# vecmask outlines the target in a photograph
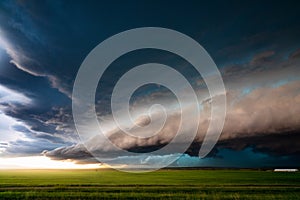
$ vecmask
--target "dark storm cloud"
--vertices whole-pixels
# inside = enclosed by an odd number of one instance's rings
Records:
[[[299,141],[300,139],[299,129],[292,131],[286,131],[282,130],[282,132],[270,135],[263,133],[259,134],[258,132],[255,136],[248,137],[242,138],[244,137],[239,137],[228,139],[223,140],[218,143],[217,148],[221,149],[222,148],[226,148],[234,150],[242,150],[248,148],[253,148],[253,150],[257,152],[261,152],[269,154],[273,156],[298,156],[300,153],[300,148],[297,142],[291,142],[291,137],[293,141]]]
[[[88,152],[86,148],[81,144],[76,144],[78,145],[74,145],[65,147],[60,147],[52,151],[46,151],[48,150],[43,151],[43,154],[55,160],[73,160],[77,162],[78,163],[97,163],[98,161],[92,156],[90,152]]]
[[[3,111],[7,115],[21,121],[27,127],[22,129],[17,126],[13,127],[13,131],[22,132],[26,139],[31,139],[33,143],[37,142],[37,147],[30,152],[40,153],[43,149],[42,146],[50,146],[54,148],[79,141],[78,140],[75,131],[72,119],[70,105],[70,100],[66,100],[60,93],[51,87],[56,88],[69,97],[71,96],[72,83],[78,67],[83,58],[93,46],[93,44],[82,39],[82,33],[77,26],[78,19],[74,24],[74,20],[71,16],[74,11],[66,9],[69,4],[50,1],[40,2],[24,2],[3,1],[1,9],[1,48],[4,48],[9,56],[3,64],[5,68],[1,74],[0,78],[0,82],[6,86],[29,97],[34,102],[30,105],[21,105],[14,103],[9,103],[3,102]],[[10,149],[19,149],[21,153],[27,154],[27,150],[22,151],[17,145],[22,145],[22,139],[16,143],[11,143],[10,148],[6,148],[5,153],[17,152]],[[50,144],[38,145],[40,139]],[[79,5],[74,12],[82,12]],[[31,146],[24,140],[24,146]],[[78,41],[78,46],[73,42]]]
[[[290,59],[293,59],[300,58],[300,49],[297,50],[290,55]]]
[[[44,150],[45,155],[58,159],[91,160],[90,155],[82,145],[73,145],[79,141],[76,135],[71,112],[71,97],[72,86],[76,73],[82,61],[92,48],[108,37],[122,31],[133,28],[148,26],[166,27],[180,31],[199,41],[208,51],[221,69],[228,91],[229,105],[227,121],[218,148],[231,148],[237,150],[253,146],[256,150],[278,155],[298,152],[298,148],[291,144],[293,140],[285,140],[282,146],[274,144],[272,137],[279,139],[288,133],[296,136],[298,130],[299,96],[299,54],[300,35],[298,3],[256,2],[240,3],[217,2],[219,3],[191,2],[187,3],[177,2],[111,2],[49,1],[1,1],[0,6],[0,46],[3,50],[0,61],[0,84],[30,99],[31,104],[23,104],[19,102],[3,101],[0,106],[1,111],[23,125],[13,126],[13,130],[22,133],[25,138],[7,143],[6,154],[37,154]],[[120,75],[136,65],[151,61],[168,64],[174,67],[197,83],[199,93],[206,95],[201,89],[206,85],[193,70],[188,70],[189,66],[182,60],[169,55],[164,55],[160,52],[156,53],[146,52],[148,58],[142,53],[136,52],[124,59],[115,62],[102,81],[104,87],[98,95],[96,109],[100,117],[108,117],[110,105],[110,94],[114,85]],[[175,113],[162,134],[149,140],[137,140],[126,136],[118,129],[110,130],[111,139],[123,148],[132,151],[149,151],[167,144],[173,136],[171,132],[178,124],[178,117]],[[169,98],[170,94],[158,87],[154,87],[140,95],[151,94],[145,99],[134,98],[133,107],[149,103],[151,99]],[[189,155],[195,155],[203,137],[203,133],[209,121],[209,115],[206,110],[203,115],[202,124],[195,146],[188,149]],[[114,157],[114,152],[105,151],[105,145],[95,145],[98,152]],[[209,109],[210,100],[207,96],[201,103]],[[147,120],[140,118],[138,124],[148,124]],[[295,151],[284,151],[289,144]],[[240,147],[237,138],[241,138],[242,147]],[[211,10],[215,11],[212,16]]]
[[[24,4],[11,1],[4,1],[2,7],[1,19],[2,45],[10,56],[12,60],[10,62],[20,69],[32,75],[46,77],[50,80],[51,84],[66,94],[70,96],[70,85],[61,82],[62,78],[57,78],[57,76],[63,76],[58,69],[62,68],[63,64],[58,62],[56,49],[53,43],[51,43],[51,35],[45,34],[45,30],[51,30],[51,21],[48,27],[43,27],[42,24],[46,24],[43,18],[35,18],[28,7]],[[67,81],[70,77],[63,77]],[[68,87],[64,87],[68,85]]]
[[[257,54],[249,62],[237,67],[241,67],[239,71],[234,68],[229,67],[224,77],[227,88],[227,114],[223,132],[215,149],[209,156],[218,156],[218,149],[231,149],[240,151],[250,147],[259,152],[263,152],[275,156],[298,155],[300,150],[295,141],[298,141],[300,128],[300,116],[296,113],[300,113],[300,88],[299,71],[297,71],[300,64],[300,60],[294,58],[284,59],[272,58],[275,52],[270,51]],[[149,152],[159,149],[170,142],[176,134],[180,120],[180,113],[174,112],[168,119],[164,127],[159,133],[152,137],[145,139],[138,138],[127,135],[121,130],[117,128],[107,134],[112,143],[122,149],[134,152]],[[204,109],[202,113],[197,138],[187,151],[188,155],[197,156],[201,144],[209,123],[210,114],[210,100],[204,99],[202,103]],[[93,154],[101,158],[109,157],[114,159],[121,154],[110,150],[109,144],[103,143],[103,139],[98,135],[86,143],[93,150]],[[73,155],[73,151],[82,152],[77,155],[83,155],[86,150],[81,144],[76,146],[66,147],[67,152],[60,148],[56,155],[56,150],[44,154],[54,158],[67,158],[69,154]],[[250,90],[245,93],[243,89],[253,85],[246,81],[243,84],[246,75],[250,80],[259,75],[264,77],[268,74],[271,79],[267,82],[263,79],[257,77],[256,88]],[[148,124],[150,119],[143,117],[137,119],[136,124]],[[282,80],[291,80],[278,85],[274,84],[278,77]],[[150,120],[151,122],[160,121],[162,116],[158,115]],[[176,152],[176,146],[172,149]],[[276,59],[276,67],[274,60],[272,59]],[[273,67],[268,67],[271,63]],[[232,78],[237,79],[232,82]],[[62,155],[63,151],[67,155]],[[143,100],[144,103],[149,100]]]
[[[9,141],[7,146],[3,147],[2,154],[0,155],[7,156],[15,153],[19,150],[18,155],[30,155],[31,153],[40,154],[45,148],[49,149],[54,148],[77,141],[76,133],[67,125],[72,122],[66,119],[70,116],[66,114],[64,118],[58,118],[56,117],[62,115],[63,108],[59,109],[53,108],[49,112],[47,107],[42,106],[34,100],[23,95],[17,91],[3,88],[0,92],[2,96],[0,96],[0,101],[1,113],[7,116],[13,121],[8,127],[9,128],[5,133],[9,134],[9,132],[16,133],[21,133],[16,135],[23,136],[15,141]],[[19,145],[24,146],[24,148],[19,147]]]
[[[64,131],[67,133],[72,133],[74,132],[74,128],[72,112],[70,107],[68,106],[66,107],[59,107],[61,108],[56,107],[52,108],[51,112],[50,112],[46,118],[47,120],[46,119],[45,123],[51,125],[55,125],[57,131]]]
[[[42,139],[36,139],[31,141],[23,140],[17,140],[9,143],[9,145],[5,147],[5,154],[1,155],[2,156],[7,157],[26,156],[37,155],[41,155],[41,152],[48,149],[49,150],[56,148],[57,148],[63,145],[62,143],[49,143],[49,141]]]
[[[61,110],[64,108],[60,108],[60,111],[54,108],[49,111],[45,111],[39,107],[35,107],[34,105],[23,105],[19,103],[14,103],[12,102],[8,104],[2,103],[2,109],[5,114],[16,119],[20,119],[29,127],[31,131],[44,133],[48,135],[59,135],[62,139],[66,136],[67,138],[68,134],[64,135],[66,133],[71,133],[70,126],[72,118],[68,115],[67,111],[64,115],[64,118],[58,118],[58,116],[62,115]],[[72,138],[67,139],[64,140],[67,141]],[[74,132],[72,132],[74,138]]]
[[[61,138],[56,135],[47,133],[45,132],[41,132],[34,130],[31,129],[31,130],[24,126],[20,125],[16,125],[12,128],[16,131],[23,133],[24,136],[28,138],[41,139],[48,140],[48,142],[57,143],[63,144],[67,142],[65,141]]]

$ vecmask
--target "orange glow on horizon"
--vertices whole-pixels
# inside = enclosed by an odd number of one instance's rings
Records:
[[[50,158],[43,156],[32,156],[28,157],[24,157],[6,158],[0,158],[0,169],[92,169],[101,168],[105,168],[109,167],[107,165],[97,164],[78,164],[74,162],[70,161],[66,161],[52,160]]]

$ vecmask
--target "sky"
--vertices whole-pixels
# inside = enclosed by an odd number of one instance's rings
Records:
[[[180,121],[177,98],[167,88],[153,84],[139,88],[134,94],[131,100],[131,108],[136,114],[137,124],[148,124],[149,120],[143,116],[144,111],[150,104],[157,103],[164,105],[170,115],[163,128],[158,135],[147,139],[139,140],[126,135],[113,123],[110,106],[111,94],[116,83],[122,75],[137,65],[153,62],[166,64],[177,70],[187,78],[199,97],[199,104],[202,109],[196,138],[184,154],[170,166],[177,167],[299,167],[300,163],[300,68],[300,22],[299,3],[294,1],[145,1],[57,1],[9,1],[3,0],[0,4],[0,168],[37,167],[21,165],[23,163],[38,159],[50,166],[51,162],[62,163],[72,161],[74,165],[89,166],[98,162],[81,142],[76,130],[72,115],[72,91],[77,72],[82,62],[92,49],[107,38],[120,32],[139,27],[161,27],[175,30],[184,33],[202,45],[213,59],[222,75],[226,91],[227,109],[225,124],[218,142],[208,156],[202,159],[198,157],[198,152],[209,123],[211,107],[206,87],[200,74],[184,59],[166,51],[149,49],[134,51],[120,57],[111,64],[100,81],[102,87],[96,92],[95,106],[98,117],[106,120],[106,134],[114,144],[126,150],[134,152],[150,152],[168,144],[172,139]],[[142,156],[117,156],[100,138],[91,138],[87,145],[104,158],[101,163],[109,162],[117,166],[129,166],[133,159],[145,165],[157,162],[164,162],[178,153],[174,151],[164,155]],[[161,114],[153,115],[152,121],[161,121]],[[184,102],[183,109],[188,109],[188,102]],[[75,166],[68,164],[62,168]]]

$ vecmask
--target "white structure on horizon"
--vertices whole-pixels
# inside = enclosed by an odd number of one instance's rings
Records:
[[[297,169],[274,169],[274,172],[296,172],[299,170]]]

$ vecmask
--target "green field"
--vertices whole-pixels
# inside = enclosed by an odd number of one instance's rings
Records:
[[[0,171],[0,199],[87,199],[265,199],[300,199],[300,173],[293,173],[247,170],[161,170],[156,172],[135,174],[120,172],[112,170],[102,170],[20,170]]]

